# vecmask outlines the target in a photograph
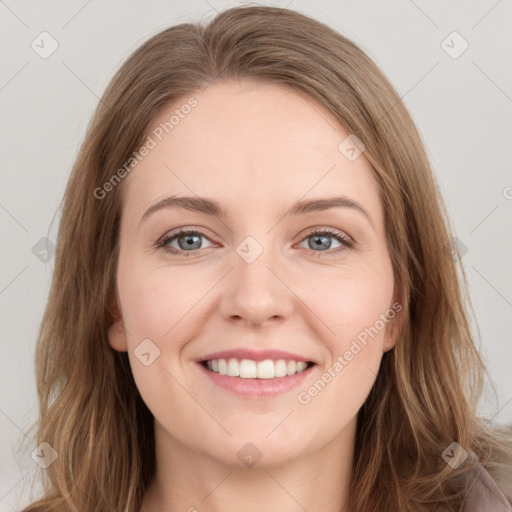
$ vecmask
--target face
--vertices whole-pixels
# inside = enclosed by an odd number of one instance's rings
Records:
[[[355,419],[376,378],[383,352],[392,348],[398,314],[392,269],[385,238],[384,214],[376,182],[364,152],[354,160],[353,142],[329,111],[309,97],[282,86],[244,82],[222,82],[171,105],[155,119],[149,133],[156,144],[125,179],[117,283],[117,321],[108,332],[112,348],[128,352],[135,381],[143,399],[155,417],[156,430],[176,447],[200,453],[226,464],[242,466],[246,454],[260,456],[259,466],[280,463],[318,452],[354,432]],[[161,126],[179,109],[179,121],[161,135]],[[197,200],[171,204],[165,199],[186,197]],[[303,204],[341,197],[341,202]],[[181,108],[192,96],[196,102],[193,108]],[[206,198],[210,203],[196,209],[199,198]]]

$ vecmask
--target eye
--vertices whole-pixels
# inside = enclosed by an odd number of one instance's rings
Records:
[[[337,252],[353,248],[354,242],[346,235],[340,232],[335,231],[328,228],[324,228],[322,229],[316,229],[310,232],[303,241],[308,241],[308,249],[319,254],[316,255],[320,256],[326,252]],[[332,249],[334,250],[329,251],[332,247],[332,238],[341,245]]]
[[[171,235],[165,236],[156,244],[157,248],[161,248],[165,251],[173,254],[184,253],[188,256],[205,247],[201,247],[203,238],[207,240],[206,235],[197,229],[194,230],[182,230]],[[176,241],[178,247],[170,245]]]
[[[206,247],[201,247],[203,241],[209,238],[201,231],[197,229],[182,229],[176,233],[165,236],[155,244],[156,248],[172,254],[183,254],[187,256],[194,254]],[[328,228],[323,228],[310,231],[303,241],[313,240],[308,245],[307,249],[316,254],[314,256],[322,256],[323,253],[336,253],[344,250],[353,248],[354,242],[344,233],[335,231]],[[340,245],[332,249],[332,238]]]

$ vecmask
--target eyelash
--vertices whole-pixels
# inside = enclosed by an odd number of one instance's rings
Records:
[[[300,242],[317,235],[323,235],[328,234],[343,245],[333,250],[321,251],[315,251],[311,249],[306,249],[311,252],[316,256],[321,258],[323,254],[339,253],[338,252],[353,248],[355,244],[350,238],[343,234],[328,228],[317,229],[317,228],[309,232]],[[175,255],[179,254],[183,254],[187,256],[194,255],[202,249],[198,249],[191,251],[186,251],[179,249],[172,248],[167,245],[174,240],[184,235],[199,235],[205,238],[209,239],[205,233],[198,229],[189,230],[183,229],[178,232],[168,236],[165,236],[155,244],[155,249],[162,250],[167,253]]]

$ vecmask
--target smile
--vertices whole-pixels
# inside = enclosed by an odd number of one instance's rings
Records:
[[[200,360],[196,366],[207,378],[206,382],[210,383],[217,387],[236,395],[258,399],[271,397],[291,391],[295,388],[304,385],[304,381],[317,367],[316,363],[286,359],[265,359],[258,361],[249,359],[227,358]]]
[[[260,361],[256,361],[249,359],[228,358],[230,359],[219,358],[201,362],[209,371],[230,377],[238,377],[244,379],[271,379],[292,376],[305,370],[314,363],[308,363],[304,361],[300,361],[280,359],[275,360],[271,359],[267,359]]]

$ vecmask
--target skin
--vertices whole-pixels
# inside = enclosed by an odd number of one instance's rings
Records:
[[[311,386],[347,351],[358,334],[370,327],[398,300],[384,231],[384,213],[373,171],[364,154],[350,162],[337,148],[348,134],[329,111],[309,97],[281,85],[233,81],[217,83],[194,95],[198,104],[126,177],[121,225],[116,301],[112,306],[118,319],[108,334],[113,349],[128,352],[137,387],[155,418],[157,475],[143,499],[142,512],[212,510],[348,511],[345,503],[352,462],[357,413],[373,386],[383,353],[392,348],[399,315],[387,323],[351,361],[307,404],[298,403],[297,395]],[[281,395],[265,398],[241,397],[215,386],[199,369],[194,359],[209,353],[236,348],[281,349],[298,353],[318,362],[304,384]],[[229,213],[225,219],[184,209],[170,208],[158,210],[141,222],[142,214],[159,200],[174,195],[199,196],[217,200]],[[182,228],[200,228],[206,235],[195,255],[171,254],[153,247],[161,238]],[[295,217],[285,214],[293,203],[302,199],[323,198],[344,194],[364,207],[372,222],[354,208],[339,207]],[[314,228],[329,228],[357,242],[351,249],[327,235],[331,248],[320,248],[309,232]],[[263,247],[263,254],[248,264],[235,250],[250,235]],[[133,353],[143,339],[151,339],[161,354],[147,367]],[[262,454],[255,467],[246,467],[236,453],[250,441]],[[154,127],[167,120],[188,97],[168,106],[154,121]],[[178,238],[168,244],[179,250]]]

